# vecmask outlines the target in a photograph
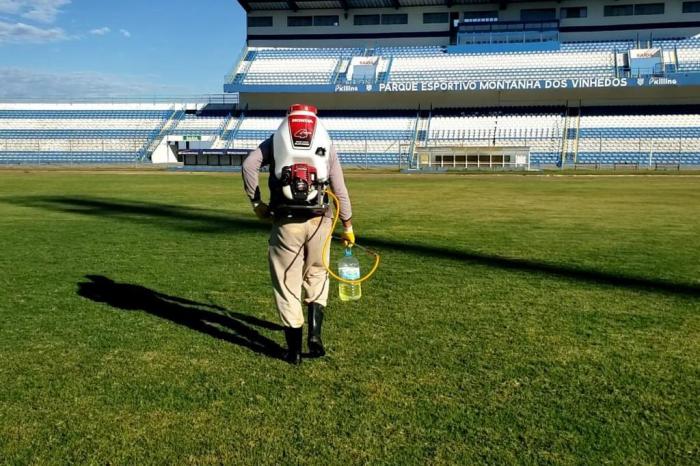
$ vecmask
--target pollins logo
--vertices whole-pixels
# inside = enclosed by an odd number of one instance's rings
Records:
[[[306,149],[310,148],[313,138],[317,121],[315,116],[295,116],[289,115],[288,120],[293,147],[298,148]]]
[[[655,85],[653,86],[662,85],[677,85],[678,83],[677,79],[662,77],[650,77],[649,80],[649,85]]]
[[[640,86],[644,86],[645,82],[645,79],[643,78],[638,78],[637,81],[637,85]]]

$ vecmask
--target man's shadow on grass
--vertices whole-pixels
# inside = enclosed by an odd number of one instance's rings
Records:
[[[254,327],[281,332],[281,326],[255,317],[230,311],[218,306],[193,301],[178,297],[167,295],[139,285],[119,283],[101,275],[86,275],[87,281],[78,284],[78,295],[96,302],[104,303],[114,308],[126,311],[142,311],[208,335],[249,349],[254,352],[277,359],[282,359],[284,350],[278,343],[260,334]]]

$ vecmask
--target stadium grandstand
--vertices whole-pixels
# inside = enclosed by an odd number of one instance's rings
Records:
[[[146,103],[0,103],[0,163],[183,163],[187,165],[237,166],[246,151],[256,146],[277,128],[287,106],[298,101],[320,107],[320,114],[345,163],[358,166],[397,166],[408,169],[477,169],[566,167],[570,166],[655,168],[700,166],[700,1],[668,0],[529,1],[441,0],[238,0],[247,15],[247,42],[224,81],[224,96],[180,102]]]

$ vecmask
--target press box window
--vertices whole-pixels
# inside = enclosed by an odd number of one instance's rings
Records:
[[[683,13],[700,13],[700,1],[688,1],[683,3]]]
[[[287,19],[287,27],[296,27],[313,26],[313,20],[312,16],[288,16]]]
[[[407,14],[385,14],[381,16],[381,24],[386,25],[407,24]]]
[[[561,9],[561,19],[578,18],[587,18],[587,7],[566,7]]]
[[[628,4],[630,5],[608,5],[604,7],[604,15],[609,17],[614,16],[632,16],[634,13],[634,5]]]
[[[273,16],[261,16],[259,17],[248,17],[248,27],[273,27]]]
[[[354,25],[358,26],[365,25],[380,25],[380,15],[354,15]]]
[[[547,21],[556,19],[556,9],[552,8],[546,8],[542,9],[523,9],[520,13],[521,21]]]
[[[665,5],[662,3],[654,3],[650,4],[635,4],[635,15],[649,15],[664,14],[665,9]]]
[[[494,10],[490,10],[488,11],[470,11],[464,12],[464,18],[465,22],[490,22],[498,20],[498,12]]]
[[[323,16],[314,16],[313,22],[314,26],[339,26],[339,15],[325,15]]]
[[[447,12],[438,12],[434,13],[423,13],[423,23],[426,24],[449,23],[449,16]]]

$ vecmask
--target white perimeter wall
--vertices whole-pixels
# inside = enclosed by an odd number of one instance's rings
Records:
[[[178,163],[175,154],[168,143],[165,138],[164,138],[153,153],[151,159],[152,163],[156,164],[169,163]]]

